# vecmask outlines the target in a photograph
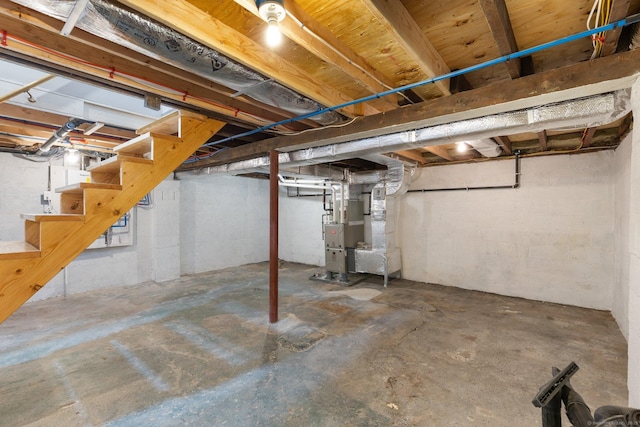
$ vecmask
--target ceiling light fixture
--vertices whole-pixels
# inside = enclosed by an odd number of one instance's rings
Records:
[[[79,153],[77,149],[67,149],[65,155],[65,161],[69,164],[77,164],[79,161]]]
[[[268,23],[268,27],[266,33],[266,42],[271,47],[277,47],[281,42],[282,36],[278,27],[278,23],[284,19],[286,15],[286,9],[285,11],[283,0],[256,0],[256,4],[260,17]]]
[[[457,142],[456,144],[457,148],[456,146],[458,152],[463,153],[467,152],[468,148],[467,144],[464,142]]]

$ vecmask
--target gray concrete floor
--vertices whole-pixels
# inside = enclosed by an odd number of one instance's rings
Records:
[[[280,270],[280,322],[268,325],[268,264],[259,264],[185,277],[168,283],[154,283],[98,291],[25,305],[0,326],[0,426],[67,426],[102,425],[125,426],[478,426],[539,426],[540,411],[530,403],[540,385],[549,379],[551,367],[575,361],[581,368],[571,382],[593,409],[604,404],[626,405],[626,343],[609,313],[400,280],[384,289],[376,276],[349,288],[307,280],[318,268],[285,263]]]

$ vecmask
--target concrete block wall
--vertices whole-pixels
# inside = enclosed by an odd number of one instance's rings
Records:
[[[29,161],[15,157],[7,153],[0,153],[0,241],[24,240],[24,221],[20,218],[20,214],[30,212],[42,212],[42,207],[40,203],[40,194],[47,189],[48,173],[48,163],[43,164]]]
[[[629,320],[628,316],[629,294],[630,254],[629,248],[631,188],[630,184],[632,137],[630,133],[621,143],[615,151],[613,171],[615,203],[614,208],[614,226],[615,240],[614,275],[611,311],[625,337],[629,339]]]
[[[279,258],[286,261],[306,264],[323,267],[325,263],[324,244],[322,237],[322,217],[324,213],[322,197],[287,197],[285,189],[281,188],[279,200]]]
[[[613,152],[608,151],[589,154],[521,159],[521,185],[519,189],[416,193],[408,193],[402,198],[400,235],[404,277],[414,280],[552,302],[609,310],[612,302],[612,281],[614,270],[613,184],[612,180]],[[514,181],[514,161],[495,162],[428,168],[423,169],[419,178],[411,185],[411,189],[511,185]]]
[[[233,177],[199,177],[186,175],[183,180],[175,180],[171,176],[159,184],[152,192],[153,207],[149,209],[134,208],[134,233],[133,246],[87,250],[73,261],[46,286],[33,297],[32,301],[106,287],[129,285],[152,280],[161,281],[175,279],[183,273],[199,272],[268,260],[269,206],[267,181]],[[48,186],[48,162],[32,162],[0,152],[0,240],[24,240],[24,222],[20,217],[21,213],[41,213],[40,195]]]
[[[640,356],[640,307],[640,128],[635,125],[632,135],[629,160],[630,167],[629,178],[629,223],[628,230],[622,230],[628,232],[628,259],[629,265],[627,282],[622,278],[621,287],[628,287],[628,370],[629,406],[640,407]],[[640,115],[640,81],[636,81],[632,89],[632,106],[634,114],[634,120],[637,124]]]
[[[228,176],[215,176],[182,174],[180,178],[181,188],[180,210],[181,220],[180,232],[181,240],[181,274],[196,273],[268,260],[269,228],[269,181]]]

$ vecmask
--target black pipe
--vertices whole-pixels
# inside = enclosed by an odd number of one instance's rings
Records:
[[[515,173],[514,184],[510,185],[494,186],[486,186],[464,187],[438,188],[440,189],[420,189],[408,190],[407,193],[425,193],[430,192],[453,191],[464,191],[481,190],[504,189],[516,189],[520,187],[520,150],[514,151],[515,165]]]

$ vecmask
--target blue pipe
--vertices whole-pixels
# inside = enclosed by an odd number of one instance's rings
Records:
[[[322,114],[379,98],[439,81],[445,80],[479,70],[511,60],[521,58],[554,47],[617,28],[640,22],[640,13],[639,13],[603,26],[564,37],[559,39],[506,55],[475,65],[471,66],[418,82],[409,84],[382,92],[330,107],[326,107],[316,111],[263,126],[259,128],[213,142],[204,144],[204,146],[212,146],[265,131],[278,126],[300,121]],[[183,163],[193,163],[205,158],[213,157],[217,153],[211,153],[205,157],[189,159]]]

